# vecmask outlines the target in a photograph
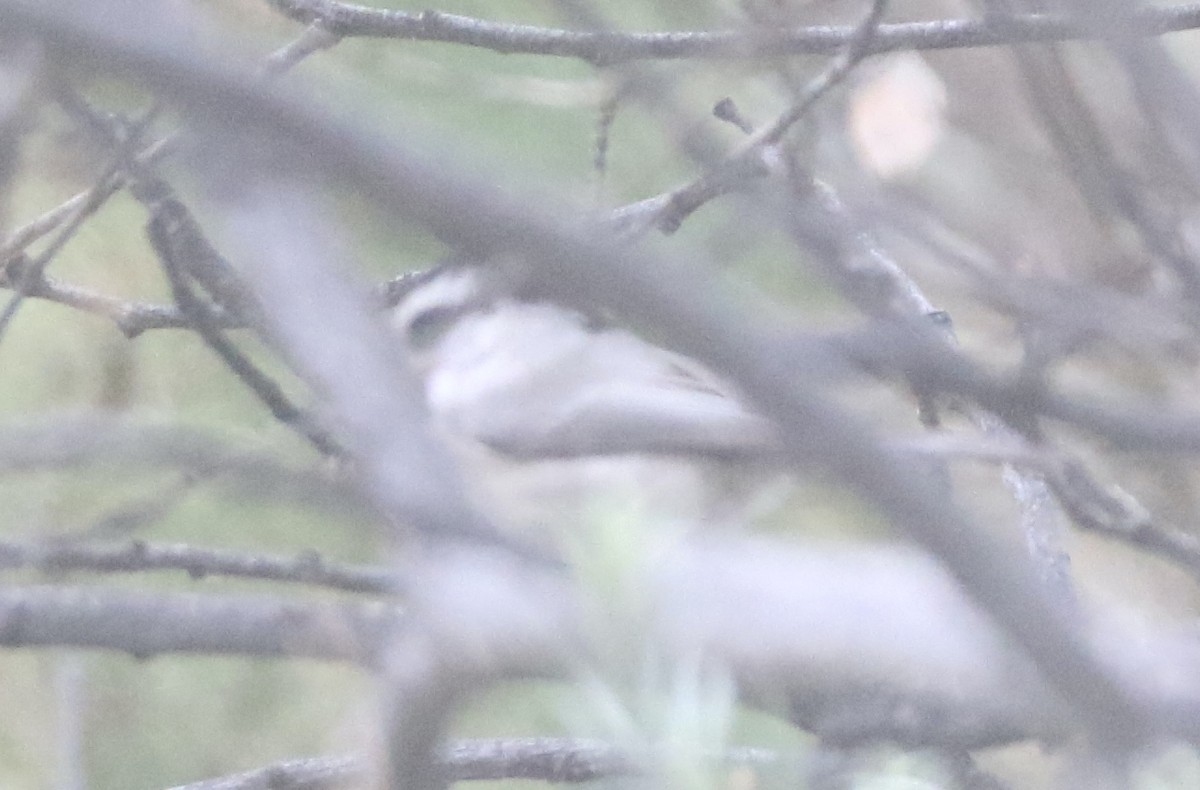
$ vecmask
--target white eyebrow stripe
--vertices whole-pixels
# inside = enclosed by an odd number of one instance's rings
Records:
[[[458,269],[444,272],[415,288],[399,302],[392,312],[391,324],[407,336],[414,322],[422,315],[441,308],[460,308],[465,311],[480,303],[481,297],[479,279],[472,270]]]

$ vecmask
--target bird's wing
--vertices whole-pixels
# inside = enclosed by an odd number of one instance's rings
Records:
[[[597,337],[579,357],[566,365],[562,360],[538,379],[538,386],[560,393],[547,413],[530,413],[520,447],[510,447],[508,451],[548,456],[638,453],[736,457],[765,454],[775,445],[770,422],[746,408],[727,385],[698,363],[650,344],[629,333],[615,329]]]
[[[736,457],[766,454],[773,446],[773,431],[767,420],[742,408],[738,403],[722,395],[695,389],[648,386],[640,382],[614,381],[593,386],[568,400],[537,434],[537,451],[544,455],[570,455],[636,453],[671,454]]]

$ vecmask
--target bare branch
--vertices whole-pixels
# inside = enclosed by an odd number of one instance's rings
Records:
[[[326,603],[304,603],[263,596],[208,596],[177,594],[152,594],[94,587],[31,586],[0,588],[0,645],[13,648],[60,646],[121,651],[142,659],[169,653],[201,653],[272,657],[300,657],[347,661],[369,665],[378,659],[381,642],[400,617],[392,607]]]
[[[719,542],[675,550],[646,577],[647,610],[660,646],[672,656],[705,655],[731,668],[747,701],[776,710],[783,698],[796,720],[829,740],[847,744],[885,740],[967,749],[1031,738],[1059,739],[1075,731],[1059,698],[1040,681],[1037,671],[932,562],[913,553],[890,550],[799,550],[768,542]],[[409,617],[384,604],[299,602],[267,597],[135,593],[96,588],[34,587],[0,588],[0,644],[11,647],[66,646],[123,651],[143,657],[168,653],[208,653],[269,657],[307,657],[379,666],[394,628]],[[466,623],[446,623],[427,633],[453,673],[487,662],[502,675],[559,677],[571,674],[581,645],[564,649],[582,635],[584,613],[570,603],[578,591],[557,583],[458,603]],[[1152,704],[1171,704],[1177,729],[1196,735],[1186,711],[1200,696],[1192,668],[1200,649],[1194,635],[1131,630],[1107,625],[1095,639],[1107,663]],[[555,613],[549,620],[531,616],[524,603],[513,609],[514,596],[557,595]],[[475,624],[475,617],[488,618],[482,629],[457,628]]]
[[[177,469],[219,482],[244,496],[297,502],[335,512],[364,514],[370,511],[352,486],[316,469],[290,466],[264,452],[235,447],[202,432],[177,425],[144,423],[97,415],[60,414],[39,423],[0,425],[0,473],[49,468],[77,468],[93,464],[146,470]]]
[[[340,788],[365,787],[371,776],[368,760],[361,757],[341,756],[329,757],[303,758],[283,761],[255,770],[176,786],[168,790],[281,790],[336,790]]]
[[[525,779],[556,783],[582,783],[640,773],[639,758],[604,741],[570,738],[539,737],[459,740],[450,742],[439,754],[443,769],[451,781],[494,781],[508,779]],[[283,786],[292,790],[320,790],[360,785],[371,777],[368,764],[362,757],[340,756],[288,760],[245,773],[202,781],[177,787],[171,790],[277,790]],[[774,766],[784,761],[781,757],[769,751],[757,749],[734,749],[724,755],[714,755],[714,760],[729,765]]]
[[[27,247],[82,212],[91,201],[102,203],[127,185],[124,173],[115,172],[92,188],[79,193],[24,226],[12,232],[0,247],[0,264],[6,264]],[[261,77],[269,79],[285,73],[308,56],[336,44],[339,38],[328,33],[317,23],[304,31],[297,39],[268,56],[263,62]],[[182,131],[175,131],[146,146],[131,161],[137,168],[148,169],[175,151],[183,139]],[[43,285],[46,279],[31,278],[30,287],[36,289]],[[137,334],[141,329],[140,319],[131,326],[129,334]],[[6,273],[6,277],[11,288],[11,275]],[[155,325],[144,328],[159,328]]]
[[[461,44],[506,53],[520,53],[577,58],[602,65],[634,60],[695,58],[718,59],[757,58],[786,55],[832,54],[849,44],[857,34],[854,27],[825,26],[787,30],[752,30],[701,32],[626,33],[574,31],[498,23],[430,10],[417,13],[371,8],[326,0],[267,0],[290,18],[308,23],[319,21],[329,32],[342,36],[384,37]],[[1025,15],[1003,20],[948,20],[880,25],[868,50],[871,54],[899,50],[919,50],[993,46],[1025,42],[1074,40],[1097,37],[1097,31],[1057,16]],[[1130,14],[1130,30],[1134,35],[1153,36],[1200,27],[1200,5],[1186,4],[1159,8],[1140,9]]]
[[[659,330],[672,345],[730,376],[777,425],[792,460],[799,465],[821,464],[948,565],[960,583],[1020,642],[1102,742],[1130,747],[1149,737],[1152,711],[1101,663],[1078,631],[1047,598],[1027,560],[984,530],[976,529],[915,471],[881,446],[862,422],[815,394],[806,378],[827,363],[797,354],[781,342],[781,329],[731,307],[712,278],[697,274],[696,267],[654,260],[555,221],[551,212],[534,210],[537,201],[514,201],[477,176],[470,176],[428,154],[417,155],[321,117],[279,92],[268,94],[218,65],[189,57],[135,31],[115,31],[44,8],[10,3],[0,7],[0,17],[15,29],[47,36],[64,54],[190,99],[241,135],[268,128],[273,146],[288,142],[309,152],[314,169],[356,182],[378,205],[397,209],[399,218],[419,220],[443,237],[472,249],[522,253],[552,297],[603,306]],[[400,507],[384,509],[446,524],[447,502],[428,499],[446,492],[444,481],[430,479],[427,489],[388,493]],[[354,348],[378,348],[371,329],[334,332]],[[361,402],[341,416],[370,421],[381,404]],[[287,344],[298,349],[327,344],[308,329]],[[390,424],[420,424],[419,419],[405,420],[407,405],[397,403],[384,419]],[[392,390],[386,366],[355,380],[378,381],[380,391]],[[278,211],[279,190],[255,202],[268,211]],[[478,526],[455,511],[449,524]],[[390,447],[393,443],[372,435],[369,446]],[[312,252],[292,246],[288,257],[301,258]],[[398,459],[395,468],[413,471],[410,463]],[[691,284],[686,294],[676,287],[683,278]],[[294,317],[278,323],[300,330]],[[339,293],[345,286],[331,281],[324,284]],[[340,325],[346,309],[331,311]],[[276,304],[281,313],[302,307]],[[410,385],[396,383],[415,398]]]
[[[340,36],[331,33],[319,22],[313,22],[299,37],[271,54],[263,61],[262,76],[266,78],[274,77],[284,73],[312,54],[332,47],[340,41]]]
[[[717,117],[741,124],[749,138],[738,150],[697,178],[663,194],[614,210],[609,219],[615,228],[629,238],[654,226],[664,233],[674,233],[685,219],[709,201],[742,188],[771,172],[770,162],[779,158],[777,147],[788,130],[808,112],[822,96],[842,81],[866,55],[887,5],[886,0],[874,0],[867,15],[855,30],[855,34],[822,71],[805,85],[799,97],[772,123],[757,132],[741,118],[731,99],[727,98],[717,103],[713,111]]]
[[[21,544],[0,541],[0,569],[36,568],[44,572],[83,571],[98,573],[134,573],[169,570],[183,571],[196,580],[217,576],[224,576],[318,586],[358,593],[401,594],[405,587],[396,574],[380,568],[358,567],[330,562],[314,552],[306,552],[292,558],[196,547],[187,545],[168,545],[131,541],[119,546],[100,546],[72,543]]]
[[[948,459],[969,459],[1015,466],[1036,472],[1056,498],[1077,527],[1153,552],[1175,563],[1200,580],[1200,539],[1175,527],[1158,522],[1132,495],[1115,486],[1104,487],[1078,460],[1060,451],[1053,451],[1043,445],[1034,445],[1011,434],[993,434],[987,442],[940,435],[897,444],[899,451]]]
[[[1002,416],[1019,415],[1025,420],[1037,414],[1080,428],[1106,441],[1113,449],[1168,454],[1200,454],[1200,414],[1168,410],[1147,401],[1113,407],[1081,393],[1059,393],[1049,390],[1031,393],[1022,382],[1011,377],[993,375],[922,328],[887,326],[822,338],[792,334],[790,342],[812,354],[826,343],[864,370],[877,374],[887,373],[904,377],[934,391],[961,395]],[[810,361],[818,369],[828,369],[828,362]]]
[[[1038,673],[930,561],[908,551],[801,550],[763,542],[680,547],[645,577],[647,611],[659,645],[671,656],[705,655],[731,668],[747,701],[777,711],[783,703],[799,723],[843,743],[888,739],[968,748],[1029,738],[1057,738],[1073,730],[1057,697],[1038,679]],[[414,617],[385,604],[302,602],[264,596],[146,594],[107,588],[0,587],[0,645],[11,647],[64,646],[121,651],[142,657],[176,653],[315,658],[384,667],[391,652],[392,629]],[[423,597],[448,595],[455,620],[422,629],[439,659],[450,676],[478,679],[481,668],[505,677],[567,677],[576,671],[578,657],[600,647],[589,645],[578,590],[561,581],[503,587],[488,580],[486,589],[452,590],[454,579],[414,577],[409,587]],[[1150,697],[1160,694],[1181,669],[1184,656],[1162,634],[1144,637],[1157,648],[1152,661],[1104,642],[1110,659],[1131,673],[1140,670],[1139,688]],[[1186,685],[1168,687],[1178,702],[1200,693]],[[457,568],[486,570],[477,557]]]
[[[180,328],[188,326],[188,321],[175,306],[123,300],[73,285],[43,275],[40,279],[26,278],[26,298],[36,298],[57,303],[109,319],[128,337],[135,337],[146,330],[164,328]],[[0,287],[12,287],[12,278],[19,277],[28,265],[28,261],[21,253],[11,259],[0,278]],[[219,315],[223,323],[230,325],[235,323],[221,311]]]
[[[128,138],[122,141],[112,159],[80,205],[66,218],[59,233],[38,257],[27,262],[18,275],[6,274],[6,278],[14,287],[14,292],[0,314],[0,337],[2,337],[31,287],[41,281],[47,267],[91,215],[100,208],[113,193],[108,187],[109,182],[115,179],[128,157],[140,143],[141,135],[154,120],[158,111],[151,109],[129,131]]]
[[[139,175],[135,190],[150,213],[147,230],[151,243],[165,271],[176,302],[205,343],[281,422],[299,433],[324,455],[339,456],[341,449],[337,442],[312,414],[296,406],[278,383],[264,372],[226,337],[217,314],[193,292],[190,282],[193,278],[213,295],[224,310],[245,319],[258,313],[253,301],[230,266],[207,241],[189,211],[176,199],[166,184],[155,180],[151,191],[144,175]]]
[[[59,227],[85,208],[89,202],[106,200],[125,186],[125,179],[119,174],[114,173],[104,183],[77,194],[25,225],[12,232],[0,247],[0,262],[7,261],[30,245]],[[158,161],[169,153],[178,145],[179,139],[176,135],[170,135],[147,147],[137,156],[137,161],[148,164]]]
[[[878,34],[882,17],[888,6],[887,0],[872,0],[868,13],[854,31],[854,35],[825,69],[806,85],[800,95],[787,110],[771,124],[751,134],[748,146],[765,148],[779,143],[785,134],[809,109],[814,103],[845,78],[856,65],[870,53],[871,44]]]

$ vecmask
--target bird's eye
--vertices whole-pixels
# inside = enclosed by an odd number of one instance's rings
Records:
[[[427,350],[439,341],[454,324],[464,311],[463,306],[436,306],[428,309],[418,314],[409,322],[407,331],[408,341],[413,350]]]

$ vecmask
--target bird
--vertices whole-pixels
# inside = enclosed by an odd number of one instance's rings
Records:
[[[528,536],[544,538],[563,529],[563,524],[619,515],[690,529],[742,519],[744,496],[731,494],[747,487],[738,471],[752,470],[751,478],[771,477],[757,461],[775,444],[771,423],[748,407],[734,387],[698,362],[654,344],[605,317],[519,291],[503,273],[485,264],[452,260],[403,279],[393,293],[390,321],[422,383],[433,426],[460,459],[480,507],[496,512]]]

